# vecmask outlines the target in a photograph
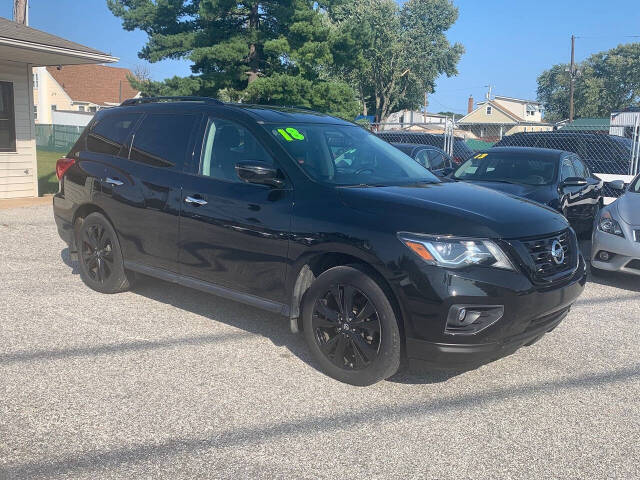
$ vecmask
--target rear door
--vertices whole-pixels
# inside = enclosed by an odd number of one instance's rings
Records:
[[[208,118],[203,126],[200,159],[183,187],[180,226],[180,262],[182,274],[193,278],[280,303],[285,302],[285,270],[293,202],[293,193],[290,182],[283,188],[245,183],[236,175],[235,166],[239,161],[257,161],[278,167],[274,157],[261,141],[266,134],[258,131],[252,126],[243,124],[219,114]]]
[[[201,118],[200,114],[170,112],[164,113],[145,113],[125,145],[126,154],[121,154],[107,166],[102,188],[106,210],[117,229],[125,261],[171,271],[178,271],[178,226],[181,201],[181,192],[184,166],[192,157],[195,134]]]

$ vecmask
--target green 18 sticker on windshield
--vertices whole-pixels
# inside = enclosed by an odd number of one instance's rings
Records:
[[[277,130],[278,132],[286,141],[291,142],[296,140],[301,141],[305,139],[304,135],[297,130],[297,128],[289,127],[285,129],[281,128]]]

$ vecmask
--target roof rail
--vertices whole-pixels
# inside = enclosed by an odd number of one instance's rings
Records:
[[[221,101],[210,97],[190,96],[159,96],[157,97],[143,97],[127,99],[121,103],[121,106],[128,106],[149,103],[176,102],[198,102],[209,103],[219,105],[224,105]]]

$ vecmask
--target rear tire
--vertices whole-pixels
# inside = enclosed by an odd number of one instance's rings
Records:
[[[96,212],[88,215],[80,225],[76,233],[76,242],[78,253],[80,275],[83,281],[87,286],[96,291],[109,294],[125,291],[130,288],[130,280],[125,271],[122,254],[116,232],[108,220],[101,214]]]
[[[318,277],[304,295],[302,303],[302,319],[305,338],[313,356],[324,373],[339,381],[359,386],[367,386],[389,377],[396,373],[400,365],[401,344],[398,323],[393,309],[385,293],[373,279],[361,271],[350,266],[339,266],[327,270]]]

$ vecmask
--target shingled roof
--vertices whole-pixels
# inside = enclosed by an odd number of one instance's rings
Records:
[[[0,37],[48,46],[62,48],[70,50],[101,55],[107,55],[97,50],[65,39],[25,25],[14,22],[4,18],[0,17]]]
[[[59,70],[53,67],[47,67],[47,70],[74,102],[89,102],[99,105],[118,104],[126,99],[135,97],[139,92],[130,85],[128,76],[133,76],[129,69],[100,65],[68,65]]]

